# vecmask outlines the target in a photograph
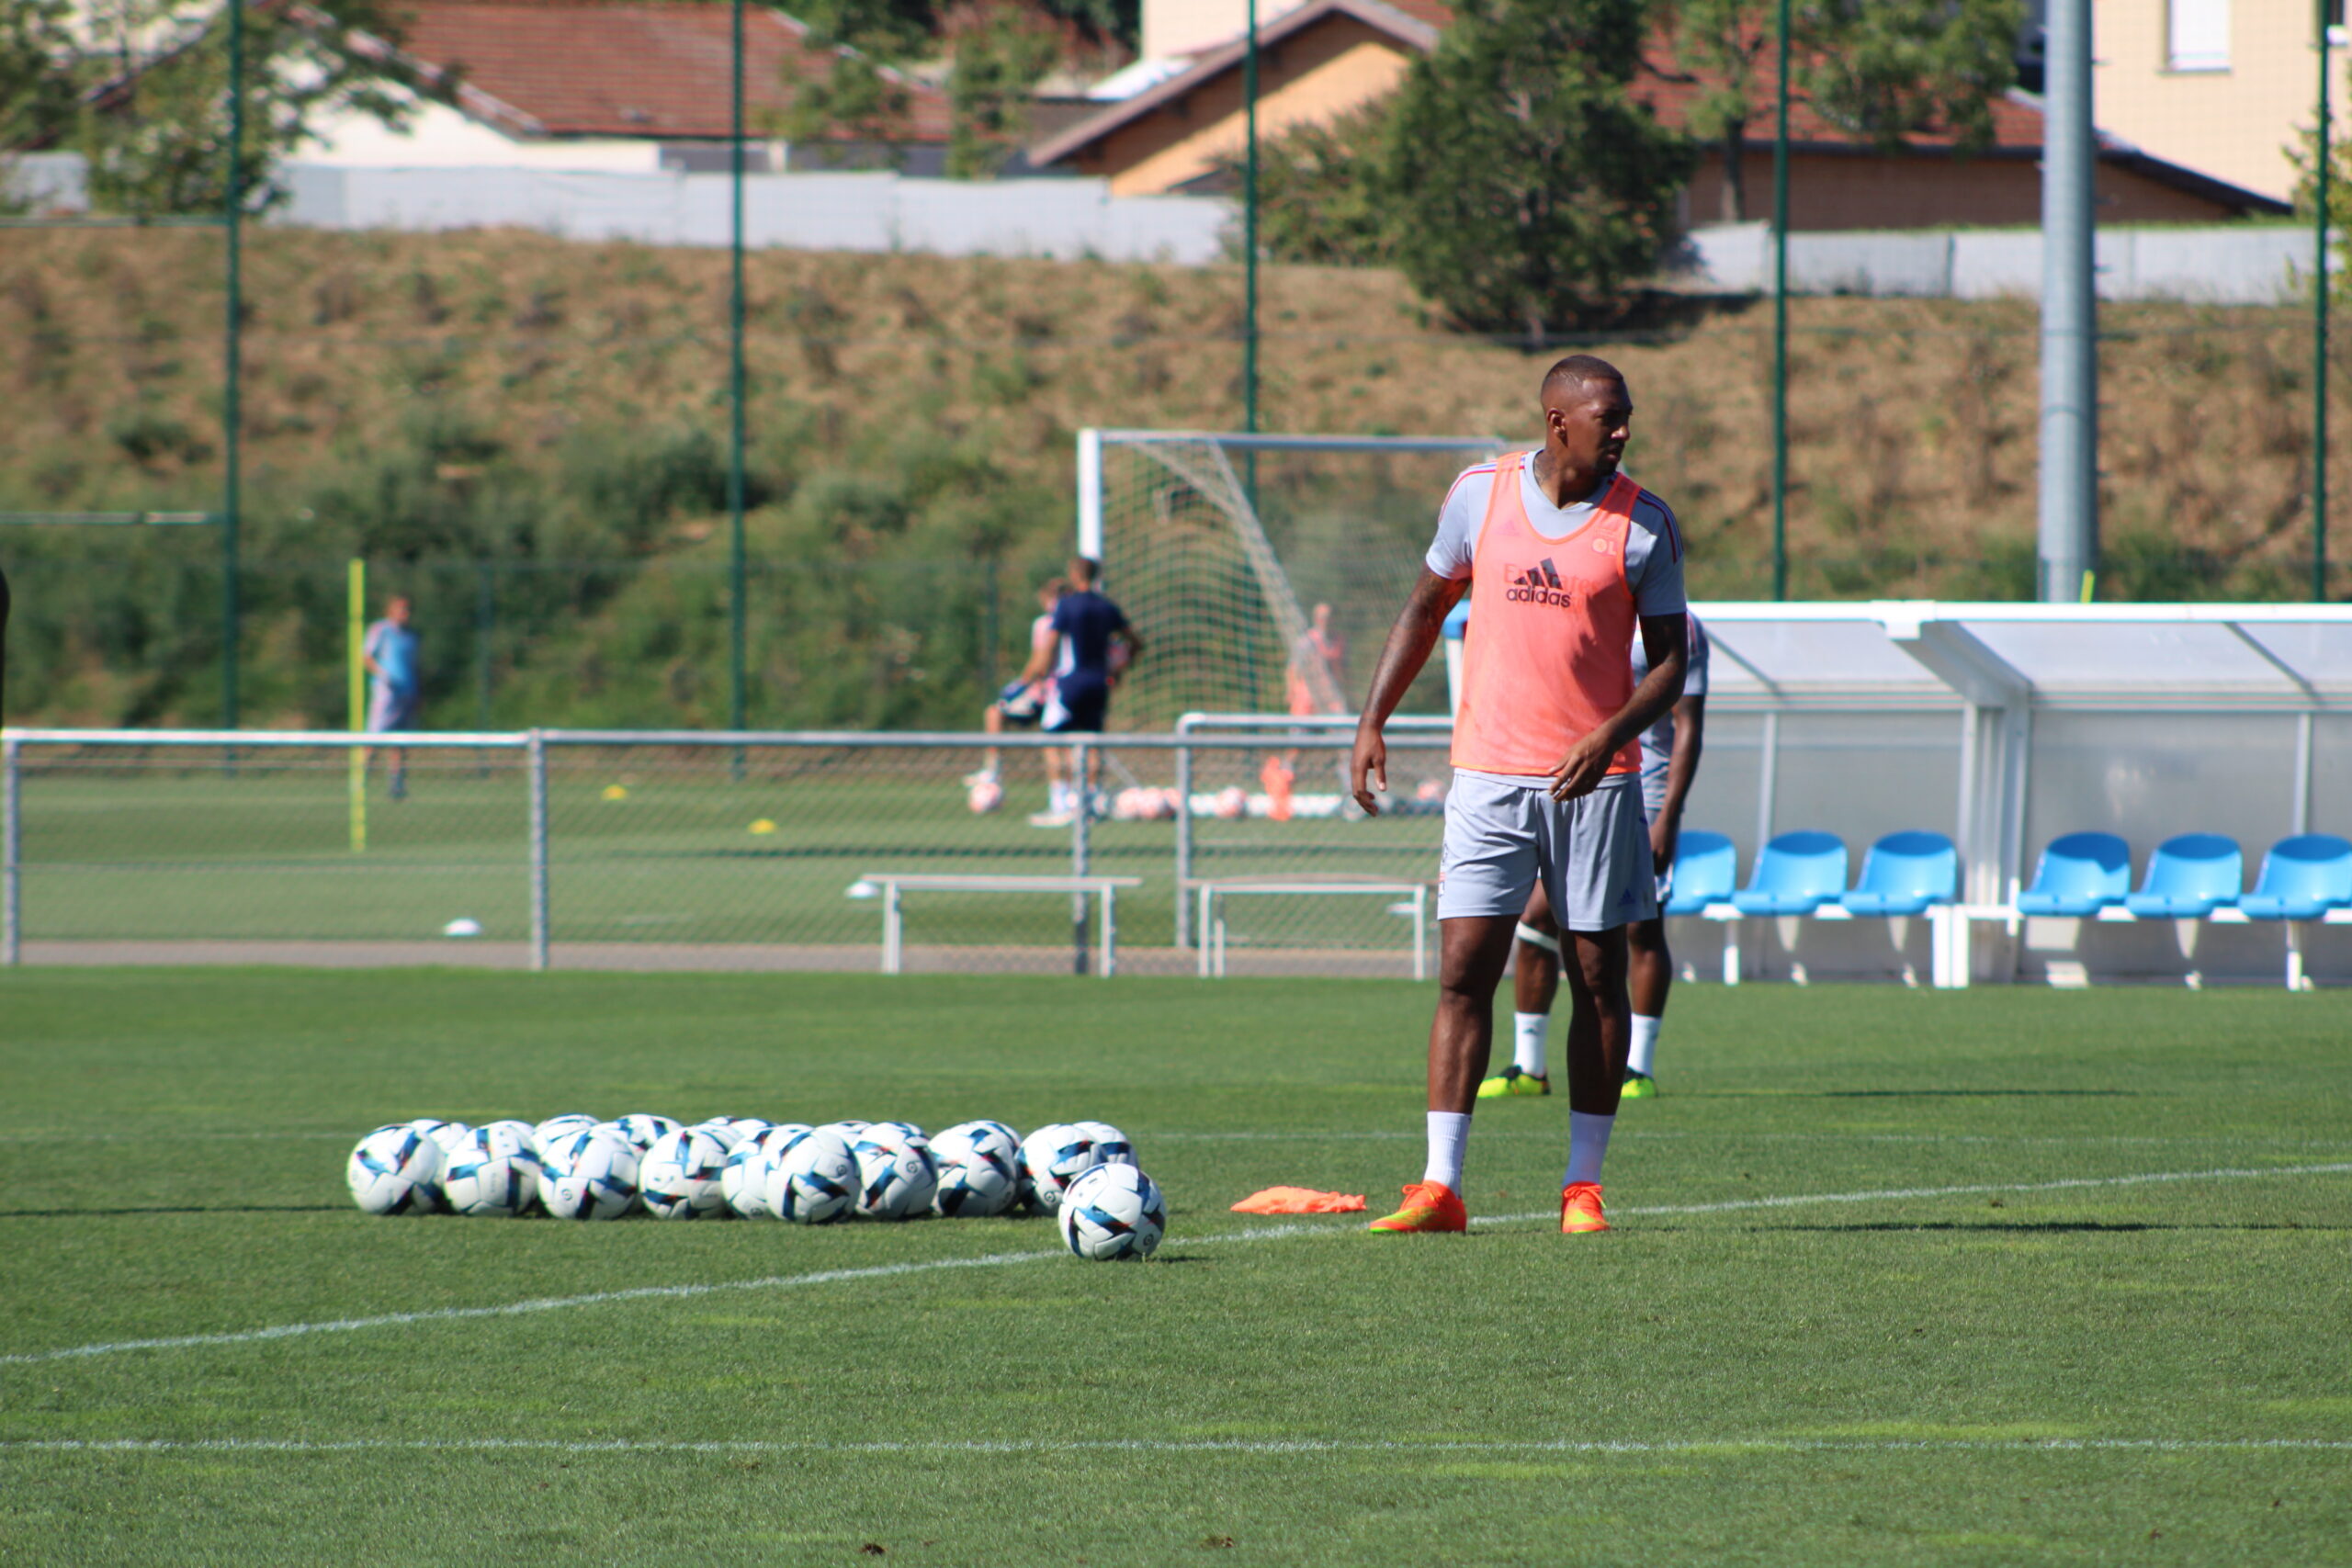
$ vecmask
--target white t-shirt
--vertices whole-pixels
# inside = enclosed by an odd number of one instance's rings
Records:
[[[1625,577],[1634,592],[1637,615],[1646,616],[1684,613],[1687,607],[1683,583],[1682,546],[1674,515],[1663,501],[1643,488],[1634,505],[1625,550]],[[1496,479],[1496,463],[1488,462],[1465,469],[1455,480],[1442,507],[1436,535],[1424,559],[1432,573],[1453,581],[1468,577]],[[1532,458],[1520,466],[1521,501],[1531,526],[1540,537],[1554,542],[1568,539],[1592,520],[1597,495],[1556,508],[1535,482]]]
[[[1642,735],[1643,759],[1642,774],[1645,795],[1662,802],[1667,772],[1674,750],[1677,728],[1672,706]],[[1686,619],[1688,659],[1682,697],[1704,697],[1707,694],[1711,643],[1698,616],[1690,614]],[[1632,649],[1632,664],[1637,684],[1650,671],[1646,649],[1637,633]]]

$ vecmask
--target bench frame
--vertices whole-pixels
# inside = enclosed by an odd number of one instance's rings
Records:
[[[1228,896],[1296,896],[1349,895],[1409,898],[1413,907],[1413,978],[1418,982],[1428,978],[1429,884],[1420,882],[1361,879],[1321,881],[1295,881],[1270,878],[1204,879],[1194,883],[1198,913],[1198,974],[1201,978],[1223,978],[1227,973],[1227,932],[1224,919],[1217,912],[1217,900]]]
[[[1101,908],[1098,973],[1106,979],[1115,973],[1115,890],[1140,886],[1144,879],[1135,876],[968,874],[867,872],[859,880],[878,889],[883,904],[883,939],[880,972],[887,975],[903,974],[903,894],[908,891],[931,892],[1064,894],[1073,897],[1074,916],[1083,925],[1083,900],[1090,895],[1099,895]]]

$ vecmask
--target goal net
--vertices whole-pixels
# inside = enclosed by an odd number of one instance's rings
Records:
[[[1381,644],[1420,566],[1442,500],[1458,470],[1503,449],[1497,437],[1356,437],[1087,430],[1079,434],[1079,550],[1103,561],[1107,587],[1144,638],[1147,652],[1123,683],[1114,709],[1122,728],[1163,729],[1186,712],[1352,714]],[[1433,658],[1401,711],[1446,712],[1443,664]]]

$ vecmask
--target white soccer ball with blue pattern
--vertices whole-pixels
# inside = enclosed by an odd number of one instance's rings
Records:
[[[1122,1164],[1139,1165],[1132,1142],[1124,1132],[1113,1124],[1097,1121],[1085,1121],[1071,1124],[1092,1142],[1094,1165]]]
[[[474,1130],[465,1122],[425,1118],[411,1121],[408,1125],[426,1134],[440,1146],[445,1158]]]
[[[648,1113],[633,1113],[620,1117],[611,1125],[641,1154],[648,1150],[662,1137],[680,1130],[683,1124],[672,1118]]]
[[[752,1117],[732,1118],[726,1123],[736,1144],[754,1137],[777,1124],[763,1118]]]
[[[383,1215],[418,1214],[432,1213],[439,1201],[435,1181],[442,1168],[441,1148],[429,1135],[408,1124],[394,1124],[378,1128],[361,1139],[347,1159],[346,1182],[356,1204],[368,1213]]]
[[[561,1114],[539,1122],[533,1128],[533,1145],[544,1160],[551,1148],[563,1140],[578,1133],[599,1125],[598,1119],[584,1113],[573,1112]]]
[[[1094,1137],[1079,1125],[1051,1122],[1031,1132],[1021,1145],[1022,1172],[1026,1183],[1024,1196],[1034,1209],[1048,1214],[1057,1213],[1064,1192],[1074,1179],[1097,1164]]]
[[[729,1207],[740,1217],[776,1217],[768,1204],[768,1184],[777,1155],[794,1139],[812,1130],[802,1124],[766,1125],[741,1140],[729,1152],[721,1178],[722,1193]]]
[[[818,1128],[787,1139],[775,1151],[766,1187],[766,1210],[782,1219],[799,1224],[825,1224],[846,1217],[853,1210],[861,1189],[859,1162],[846,1142],[828,1129]]]
[[[724,1148],[731,1149],[743,1136],[735,1130],[736,1118],[729,1117],[707,1118],[690,1125],[689,1130],[705,1133],[718,1141]]]
[[[447,1205],[459,1214],[481,1217],[519,1217],[537,1201],[541,1166],[526,1124],[501,1122],[473,1130],[446,1156],[438,1183]]]
[[[876,1122],[864,1128],[853,1147],[859,1169],[858,1216],[870,1219],[900,1220],[929,1213],[938,1185],[938,1168],[929,1142],[918,1131],[910,1134],[907,1123]]]
[[[1093,1261],[1137,1260],[1149,1257],[1164,1235],[1167,1223],[1165,1199],[1155,1183],[1137,1167],[1127,1164],[1108,1164],[1093,1167],[1073,1180],[1062,1196],[1057,1223],[1066,1246],[1076,1257]]]
[[[1011,1128],[993,1121],[974,1121],[946,1129],[931,1144],[938,1167],[937,1190],[932,1204],[935,1213],[949,1217],[988,1217],[1005,1214],[1021,1199],[1021,1141]]]
[[[561,1219],[610,1220],[621,1218],[637,1206],[639,1156],[634,1146],[623,1139],[594,1127],[560,1141],[548,1156],[540,1176],[539,1193],[542,1205],[551,1216]]]
[[[730,1213],[724,1197],[722,1176],[729,1151],[724,1144],[705,1128],[680,1128],[661,1137],[642,1155],[638,1183],[644,1206],[660,1219],[726,1218]]]

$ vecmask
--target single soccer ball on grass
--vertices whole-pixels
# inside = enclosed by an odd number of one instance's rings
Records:
[[[938,1166],[937,1186],[933,1203],[933,1212],[945,1217],[988,1217],[1004,1214],[1019,1201],[1022,1192],[1020,1140],[1011,1128],[1001,1122],[984,1120],[964,1122],[943,1132],[931,1144]]]
[[[1092,1142],[1093,1149],[1093,1164],[1139,1164],[1131,1141],[1125,1133],[1112,1123],[1097,1121],[1084,1121],[1070,1124]]]
[[[1001,807],[1003,799],[1003,789],[999,782],[991,778],[982,778],[971,784],[967,791],[967,807],[974,815],[984,815],[994,812]]]
[[[557,1145],[548,1156],[540,1176],[539,1193],[542,1205],[551,1216],[561,1219],[614,1220],[628,1214],[639,1202],[639,1154],[631,1144],[597,1127],[575,1134]]]
[[[538,1122],[533,1129],[533,1145],[543,1160],[555,1145],[576,1133],[588,1130],[600,1124],[598,1119],[586,1113],[571,1112],[559,1115]]]
[[[446,1157],[438,1183],[447,1206],[459,1214],[481,1217],[519,1217],[537,1201],[541,1166],[526,1123],[502,1121],[473,1130]]]
[[[851,1212],[860,1191],[860,1167],[847,1142],[828,1129],[817,1128],[786,1140],[774,1152],[766,1189],[766,1210],[782,1219],[801,1224],[825,1224],[842,1218]]]
[[[858,1215],[870,1219],[900,1220],[929,1213],[938,1184],[937,1163],[927,1139],[907,1123],[876,1122],[864,1128],[853,1147],[859,1171]]]
[[[644,1154],[639,1163],[639,1190],[645,1207],[660,1219],[692,1219],[729,1215],[722,1187],[722,1175],[729,1150],[720,1140],[704,1129],[682,1128],[662,1136]]]
[[[744,1134],[737,1131],[737,1117],[715,1117],[694,1123],[688,1130],[705,1133],[718,1140],[725,1149],[731,1150]]]
[[[722,1193],[729,1207],[740,1217],[776,1217],[768,1204],[768,1184],[777,1155],[794,1139],[811,1130],[804,1124],[768,1124],[742,1138],[730,1151],[721,1175]]]
[[[621,1135],[642,1154],[662,1136],[680,1130],[682,1124],[672,1118],[647,1113],[634,1113],[621,1116],[613,1125],[620,1132]]]
[[[1128,1164],[1098,1165],[1079,1176],[1063,1194],[1057,1222],[1065,1244],[1075,1256],[1092,1261],[1138,1260],[1151,1256],[1166,1232],[1166,1204],[1159,1187],[1138,1168]]]
[[[432,1213],[440,1203],[435,1181],[444,1162],[440,1147],[429,1135],[406,1123],[379,1127],[361,1139],[347,1159],[346,1179],[353,1200],[366,1213],[381,1215],[418,1214]]]
[[[1097,1163],[1094,1136],[1078,1124],[1053,1123],[1033,1130],[1021,1144],[1021,1171],[1025,1181],[1023,1199],[1036,1211],[1050,1214],[1057,1211],[1067,1187],[1079,1176]]]

